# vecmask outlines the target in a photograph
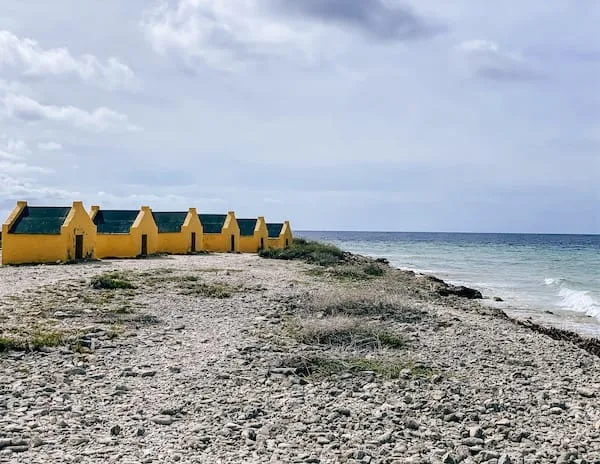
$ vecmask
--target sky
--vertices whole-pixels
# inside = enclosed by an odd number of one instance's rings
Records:
[[[149,205],[156,211],[198,209],[207,213],[235,210],[238,217],[266,216],[268,221],[290,220],[295,230],[341,230],[600,233],[600,43],[596,27],[600,22],[600,3],[596,0],[541,0],[492,2],[416,0],[101,0],[2,0],[0,7],[0,217],[6,217],[19,199],[34,205],[68,205],[74,200],[120,209]]]

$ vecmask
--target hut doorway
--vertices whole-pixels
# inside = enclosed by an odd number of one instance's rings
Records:
[[[197,233],[193,232],[191,234],[191,252],[196,252],[196,234]]]
[[[260,250],[263,250],[264,248],[264,239],[262,236],[260,239]]]
[[[145,234],[144,233],[141,237],[141,254],[142,256],[146,256],[148,253],[148,236]]]
[[[233,235],[231,235],[231,252],[235,252],[235,236]]]
[[[78,260],[82,260],[83,258],[83,235],[79,234],[78,233],[75,237],[75,259]]]

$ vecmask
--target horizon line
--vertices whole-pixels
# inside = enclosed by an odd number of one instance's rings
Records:
[[[468,231],[470,232],[462,231],[413,231],[391,230],[338,230],[296,229],[295,233],[309,232],[330,233],[401,233],[424,234],[424,233],[431,234],[469,234],[492,235],[496,234],[509,235],[567,235],[590,236],[600,236],[600,232],[596,233],[559,232],[478,232]]]

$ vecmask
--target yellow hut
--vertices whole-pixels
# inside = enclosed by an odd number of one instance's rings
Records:
[[[289,221],[285,221],[284,223],[267,223],[268,237],[268,244],[269,248],[285,248],[292,244],[293,238],[291,227]]]
[[[44,263],[57,262],[64,262],[89,258],[93,258],[96,238],[96,228],[85,210],[82,202],[74,201],[71,207],[56,207],[28,206],[27,201],[19,201],[14,209],[2,227],[3,246],[2,255],[2,264]]]
[[[203,249],[207,251],[218,252],[239,252],[240,230],[234,212],[230,211],[227,215],[213,214],[199,214],[199,218],[202,225],[203,233]]]
[[[267,247],[268,237],[268,233],[266,223],[264,217],[259,217],[255,219],[237,219],[238,224],[240,231],[240,241],[239,250],[243,253],[255,253]]]
[[[92,206],[90,216],[97,227],[96,252],[96,257],[101,258],[109,257],[118,258],[128,258],[157,253],[158,235],[158,230],[149,206],[144,206],[139,210],[104,210],[97,206]]]
[[[152,215],[158,229],[158,237],[157,250],[162,253],[181,254],[192,253],[202,250],[202,238],[203,232],[196,208],[190,208],[188,212],[153,212]]]

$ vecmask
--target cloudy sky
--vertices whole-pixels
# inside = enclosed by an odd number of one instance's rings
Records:
[[[597,28],[600,23],[600,3],[596,0],[541,0],[492,2],[417,0],[175,0],[152,3],[146,0],[66,0],[42,1],[2,0],[0,7],[0,216],[5,217],[18,198],[34,204],[68,204],[75,198],[107,207],[134,208],[147,203],[156,210],[185,209],[193,205],[208,213],[235,209],[239,216],[266,215],[269,220],[290,218],[295,229],[600,233],[600,45]]]

